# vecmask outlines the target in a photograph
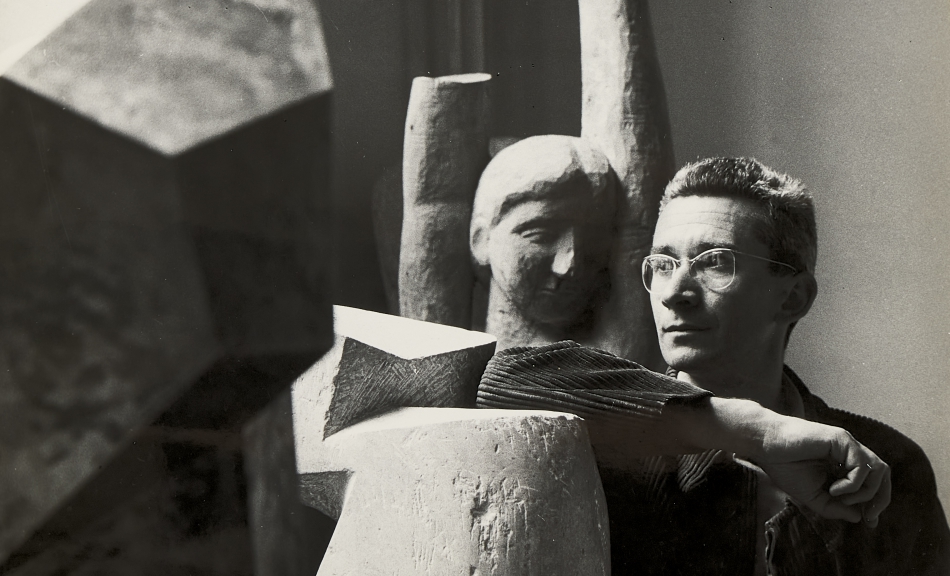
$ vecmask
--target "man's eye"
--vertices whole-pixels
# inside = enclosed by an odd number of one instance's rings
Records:
[[[714,251],[704,254],[694,262],[693,267],[708,270],[724,269],[730,266],[731,260],[728,253],[720,251]]]
[[[672,258],[660,257],[650,258],[650,265],[655,272],[664,274],[673,272],[676,266],[676,262]]]

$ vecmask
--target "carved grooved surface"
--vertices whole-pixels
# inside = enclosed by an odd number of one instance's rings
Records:
[[[298,471],[301,476],[305,501],[330,515],[339,515],[342,497],[350,472],[357,473],[347,452],[330,446],[325,441],[366,419],[406,406],[445,406],[474,408],[478,382],[495,348],[494,336],[431,323],[344,307],[337,305],[334,309],[336,341],[332,349],[293,384],[293,405]]]

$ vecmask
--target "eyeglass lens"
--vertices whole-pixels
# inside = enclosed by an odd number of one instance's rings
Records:
[[[705,287],[712,290],[720,290],[729,286],[733,281],[735,274],[735,256],[731,251],[715,249],[707,251],[688,261],[688,273],[695,277]],[[644,285],[648,291],[652,291],[654,287],[659,287],[664,283],[669,281],[682,262],[667,255],[655,254],[644,259],[642,271]]]

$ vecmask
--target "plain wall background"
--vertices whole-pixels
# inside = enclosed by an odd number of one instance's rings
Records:
[[[933,462],[945,510],[950,500],[950,296],[950,4],[945,0],[917,0],[887,4],[862,0],[771,2],[746,0],[661,0],[650,4],[667,92],[678,164],[709,155],[750,155],[804,180],[813,189],[818,207],[820,247],[817,275],[821,292],[813,310],[793,334],[788,360],[814,391],[835,406],[875,417],[897,428],[921,444]],[[434,0],[320,0],[335,82],[334,186],[337,215],[337,302],[384,311],[385,303],[376,260],[369,208],[371,186],[384,167],[400,162],[403,124],[412,75],[445,73],[435,43],[418,39],[439,35],[438,23],[425,28],[418,19],[434,6]],[[580,80],[576,2],[570,0],[484,1],[484,69],[495,77],[495,135],[578,134],[580,125]],[[0,67],[10,48],[44,29],[47,15],[64,15],[85,0],[0,0]]]

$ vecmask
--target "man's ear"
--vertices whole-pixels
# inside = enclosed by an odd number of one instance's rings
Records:
[[[486,222],[481,218],[476,217],[473,221],[470,230],[470,247],[473,258],[479,266],[489,266],[489,239],[490,233]]]
[[[778,314],[778,319],[785,322],[792,323],[796,322],[806,315],[810,309],[817,295],[817,282],[811,272],[803,271],[788,279],[792,283],[786,294]]]

